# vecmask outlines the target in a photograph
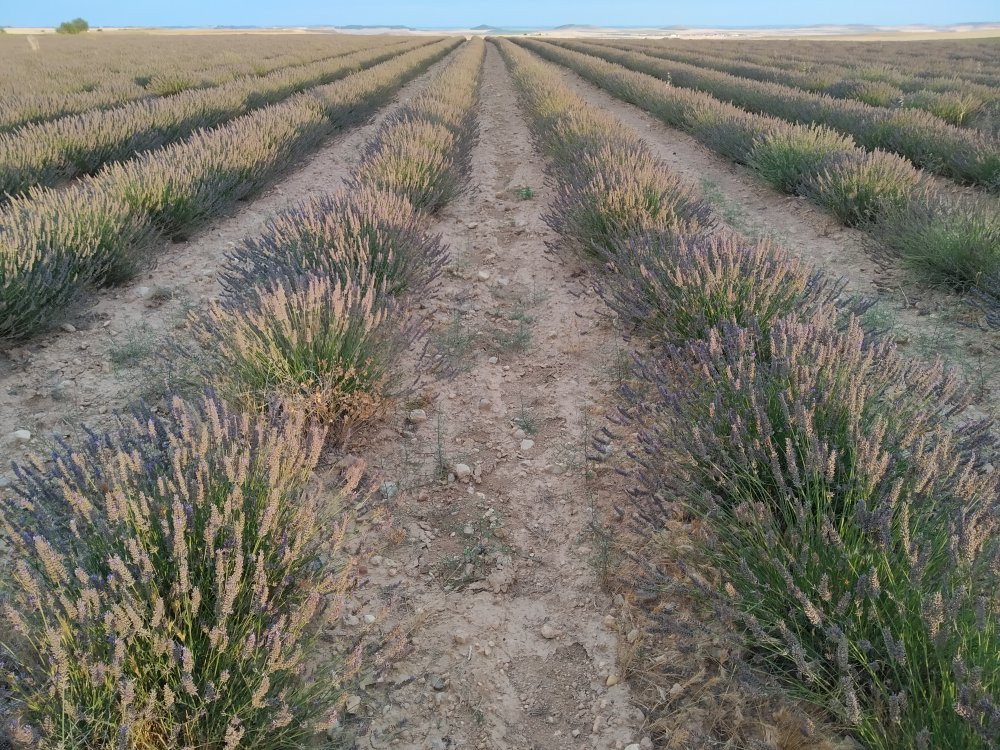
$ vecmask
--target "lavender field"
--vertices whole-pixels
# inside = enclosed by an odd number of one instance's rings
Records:
[[[153,750],[262,748],[994,748],[1000,746],[1000,408],[1000,44],[996,38],[896,41],[701,39],[595,33],[387,32],[0,34],[0,587],[0,747]]]

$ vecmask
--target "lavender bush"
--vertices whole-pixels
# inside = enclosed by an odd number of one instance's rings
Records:
[[[784,192],[795,193],[807,178],[820,167],[822,163],[833,155],[848,154],[856,149],[851,138],[824,127],[813,126],[808,128],[782,130],[766,136],[755,143],[747,161],[767,183]]]
[[[938,191],[927,191],[921,198],[885,212],[874,228],[876,237],[888,252],[899,257],[924,277],[936,282],[943,282],[960,290],[985,289],[983,283],[1000,272],[1000,203],[988,198],[969,200],[952,197]]]
[[[996,596],[999,476],[981,460],[987,425],[973,422],[958,431],[950,424],[970,400],[964,385],[940,364],[926,365],[902,358],[888,341],[867,336],[855,321],[840,329],[826,310],[806,320],[781,319],[768,330],[724,325],[703,340],[668,350],[661,361],[644,362],[636,369],[645,394],[633,412],[641,422],[637,504],[647,523],[658,524],[667,503],[677,502],[706,523],[709,561],[720,574],[719,594],[746,628],[748,648],[787,680],[793,691],[834,711],[869,747],[991,747],[997,740],[996,710],[1000,703],[1000,616]]]
[[[452,199],[457,191],[463,168],[453,161],[457,149],[455,135],[445,126],[421,120],[401,120],[382,130],[365,152],[354,178],[354,185],[370,185],[383,190],[391,190],[406,198],[420,211],[433,212]]]
[[[799,187],[799,192],[831,210],[847,226],[860,226],[872,223],[886,213],[899,210],[917,199],[919,187],[923,181],[921,172],[905,161],[880,150],[869,152],[854,150],[846,152],[838,152],[824,159]]]
[[[662,169],[643,144],[621,144],[610,141],[594,152],[578,154],[573,163],[556,165],[563,175],[551,208],[545,217],[548,224],[576,246],[603,258],[613,253],[616,244],[623,237],[665,231],[684,233],[696,231],[712,224],[710,209],[687,184]]]
[[[339,431],[379,413],[384,406],[389,382],[389,366],[393,356],[405,342],[398,333],[398,321],[389,308],[377,301],[385,296],[364,274],[344,284],[328,276],[311,274],[296,278],[288,277],[274,280],[237,306],[214,302],[204,313],[192,315],[192,330],[201,350],[195,356],[203,361],[206,377],[227,399],[255,412],[277,405],[300,410]]]
[[[808,316],[821,306],[829,306],[839,302],[844,284],[808,268],[805,263],[774,246],[769,240],[751,241],[729,232],[704,236],[661,234],[634,237],[619,244],[616,255],[619,274],[602,293],[609,305],[640,332],[658,342],[682,344],[689,340],[705,338],[716,325],[727,322],[743,325],[759,324],[766,327],[775,319],[790,314]],[[855,300],[853,311],[859,312],[865,305]]]
[[[851,222],[881,211],[885,217],[870,227],[880,241],[896,253],[906,257],[915,246],[913,267],[928,271],[930,278],[966,288],[976,283],[965,270],[971,267],[982,278],[992,256],[990,238],[997,203],[983,196],[954,195],[943,199],[936,191],[915,189],[899,210],[892,209],[912,173],[904,157],[887,154],[864,158],[863,150],[853,145],[850,137],[828,126],[797,124],[750,112],[701,92],[683,88],[596,56],[594,45],[565,42],[556,44],[521,38],[516,43],[569,68],[623,100],[650,111],[669,124],[690,130],[707,144],[737,160],[747,162],[776,187],[791,192],[807,189],[807,181],[823,181],[824,164],[841,163],[824,185],[811,194],[817,202],[825,202]],[[876,118],[865,126],[872,139],[861,144],[870,149],[892,149],[897,140],[918,149],[926,142],[934,144],[936,131],[928,123],[929,114],[900,108],[891,118]],[[951,128],[938,136],[958,139],[946,146],[950,165],[964,165],[963,172],[971,176],[983,171],[978,181],[987,186],[992,185],[990,174],[1000,168],[995,144],[980,148],[974,143],[987,143],[988,137]],[[882,185],[890,192],[885,201],[875,200],[871,191]],[[586,49],[594,54],[577,53],[574,48]]]
[[[255,286],[277,277],[297,277],[308,273],[329,276],[345,284],[364,275],[375,287],[394,295],[425,288],[439,272],[446,256],[439,237],[427,234],[424,222],[408,200],[393,193],[365,187],[306,200],[268,220],[262,232],[243,241],[229,257],[221,278],[229,299],[237,301],[252,293]]]
[[[23,744],[71,748],[302,748],[336,719],[344,688],[356,669],[356,654],[315,648],[316,635],[341,606],[351,559],[341,548],[345,525],[339,519],[341,497],[353,491],[354,475],[339,497],[320,496],[306,487],[323,445],[323,433],[294,412],[279,419],[239,415],[211,396],[194,405],[175,401],[165,414],[140,409],[107,434],[92,433],[83,447],[57,449],[50,464],[17,467],[18,480],[1,502],[3,535],[16,553],[4,607],[4,645],[18,712],[11,733]]]
[[[132,263],[141,244],[136,242],[135,227],[141,227],[147,236],[152,227],[180,239],[203,220],[253,192],[286,168],[292,159],[330,130],[364,117],[410,79],[462,43],[454,38],[422,46],[338,81],[299,94],[286,101],[253,112],[214,130],[198,132],[184,141],[123,164],[110,165],[95,176],[61,190],[37,190],[0,211],[0,250],[7,251],[9,237],[19,238],[8,251],[21,259],[0,268],[7,276],[0,277],[0,289],[42,285],[48,282],[70,284],[69,295],[80,278],[102,280],[110,258]],[[9,299],[6,305],[11,320],[0,320],[0,331],[15,331],[18,337],[35,332],[34,323],[44,323],[65,311],[54,309],[41,316],[33,312],[37,305],[33,298]],[[76,229],[94,219],[94,207],[105,204],[124,209],[123,232],[102,234],[101,252],[95,252],[93,233]],[[36,216],[47,216],[60,240],[58,245],[36,230]],[[49,272],[60,265],[62,257],[71,258],[76,274],[67,276]],[[105,222],[109,227],[120,221],[120,213],[111,213]],[[65,297],[62,290],[47,290],[53,298]],[[24,274],[31,276],[27,283],[16,277]]]
[[[73,177],[94,173],[107,163],[132,159],[136,153],[162,147],[190,135],[197,130],[219,126],[254,109],[273,104],[303,90],[328,83],[427,43],[424,39],[401,44],[397,41],[379,40],[369,49],[322,59],[310,65],[281,69],[263,77],[251,75],[208,88],[194,86],[190,79],[159,76],[148,84],[161,98],[144,99],[108,109],[101,109],[25,127],[12,134],[0,134],[0,194],[18,195],[35,185],[57,185]]]

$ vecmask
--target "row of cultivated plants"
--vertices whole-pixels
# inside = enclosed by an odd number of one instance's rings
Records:
[[[685,129],[706,146],[750,168],[772,186],[787,193],[805,196],[830,210],[843,224],[867,229],[882,251],[900,260],[925,280],[982,296],[993,318],[1000,299],[1000,202],[992,195],[961,195],[940,185],[905,159],[888,151],[860,149],[850,137],[823,126],[799,124],[750,112],[702,93],[680,87],[600,58],[552,44],[523,39],[519,43],[560,64],[565,65],[622,100],[640,106],[669,125]]]
[[[808,123],[826,126],[868,150],[881,149],[899,154],[918,166],[940,175],[991,190],[1000,190],[1000,139],[993,135],[952,125],[929,113],[917,109],[877,107],[859,101],[840,99],[775,83],[758,81],[707,68],[586,42],[560,40],[557,44],[566,48],[593,55],[669,82],[674,87],[698,91],[752,112],[796,123]]]
[[[82,445],[58,447],[48,462],[15,467],[16,480],[0,504],[3,534],[12,558],[3,596],[3,655],[14,697],[11,736],[24,746],[104,749],[235,748],[301,748],[328,745],[336,736],[349,689],[385,662],[364,644],[327,628],[342,613],[356,562],[345,546],[348,508],[358,501],[361,468],[350,467],[340,490],[319,492],[311,478],[330,439],[344,449],[350,428],[383,412],[394,392],[393,377],[410,301],[423,295],[444,258],[439,237],[428,232],[431,215],[454,193],[467,171],[484,44],[476,40],[457,51],[421,94],[382,125],[345,189],[282,211],[232,253],[225,266],[226,292],[218,301],[190,316],[195,341],[178,344],[206,394],[199,399],[168,397],[160,408],[137,408],[108,433],[89,433]]]
[[[821,63],[791,69],[778,67],[780,51],[775,47],[771,55],[748,56],[742,46],[728,42],[678,46],[673,43],[639,40],[608,40],[599,43],[620,49],[721,71],[744,78],[779,84],[841,99],[854,99],[873,106],[922,109],[954,125],[990,128],[994,125],[991,121],[1000,96],[996,88],[949,76],[948,61],[937,61],[938,76],[930,78],[897,71],[885,65],[872,65]],[[927,63],[936,64],[930,57]]]
[[[215,127],[255,109],[275,103],[304,90],[329,83],[413,49],[433,43],[435,39],[401,40],[393,39],[353,53],[332,55],[308,65],[281,69],[263,77],[249,76],[209,88],[189,90],[175,95],[148,99],[24,127],[12,133],[0,135],[0,198],[24,194],[33,186],[54,186],[81,175],[92,174],[108,163],[132,158],[137,154],[181,139],[200,129]]]
[[[810,70],[813,66],[831,64],[858,68],[859,76],[872,80],[887,80],[903,86],[911,76],[918,81],[928,81],[928,87],[938,90],[936,82],[946,80],[958,85],[968,82],[990,86],[1000,85],[1000,75],[995,66],[996,53],[994,40],[984,38],[959,40],[922,40],[905,43],[875,44],[866,41],[846,42],[841,41],[823,42],[815,40],[740,40],[740,58],[761,62],[783,69]],[[683,46],[704,46],[714,51],[724,44],[724,51],[731,48],[729,41],[699,42],[676,42]],[[921,85],[915,82],[911,86]]]
[[[406,83],[461,43],[456,40],[443,40],[408,51],[337,81],[296,94],[281,102],[253,111],[215,129],[196,132],[183,141],[141,155],[126,162],[109,164],[95,176],[85,178],[64,189],[32,189],[0,210],[0,341],[16,340],[33,334],[64,314],[76,295],[93,286],[119,283],[133,276],[144,263],[151,247],[162,238],[183,239],[199,225],[270,182],[303,153],[315,147],[330,132],[368,116]]]
[[[700,522],[702,541],[683,563],[704,572],[698,578],[744,636],[744,657],[786,684],[792,695],[817,705],[870,748],[995,747],[1000,738],[999,474],[987,461],[996,444],[984,424],[965,415],[970,391],[947,366],[908,359],[888,339],[858,322],[865,303],[843,297],[842,286],[767,241],[750,241],[714,222],[702,199],[653,157],[639,137],[571,92],[553,68],[513,43],[500,42],[541,146],[548,157],[558,196],[547,219],[569,244],[605,264],[608,272],[603,294],[623,323],[646,337],[623,395],[623,431],[632,434],[630,460],[636,521],[649,534],[662,534],[666,520],[680,515]]]
[[[268,75],[278,70],[312,63],[337,54],[345,54],[372,46],[390,37],[287,36],[265,35],[190,36],[114,35],[91,38],[7,38],[0,46],[0,65],[7,73],[0,83],[0,133],[29,124],[148,98],[175,94],[187,90],[217,86],[237,78]]]

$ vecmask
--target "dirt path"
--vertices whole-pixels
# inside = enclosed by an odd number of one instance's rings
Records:
[[[986,328],[977,309],[954,296],[916,283],[909,273],[890,260],[881,263],[869,251],[867,234],[841,225],[830,213],[802,198],[785,195],[766,186],[748,170],[709,150],[688,134],[668,126],[637,107],[618,100],[565,68],[559,68],[567,84],[590,104],[610,112],[644,139],[656,155],[674,172],[702,190],[728,225],[749,236],[770,236],[784,248],[803,257],[813,266],[848,280],[848,291],[879,299],[872,322],[892,328],[896,342],[915,355],[934,359],[939,354],[960,367],[978,392],[980,409],[996,416],[1000,415],[1000,405],[994,395],[1000,392],[1000,331]]]
[[[217,274],[227,252],[278,210],[313,195],[336,190],[351,172],[362,149],[384,119],[419,93],[444,62],[440,61],[402,89],[392,101],[367,122],[331,136],[326,144],[301,160],[283,178],[254,199],[237,205],[228,215],[218,218],[186,242],[166,244],[153,252],[155,265],[125,287],[95,293],[93,303],[85,305],[60,329],[0,354],[0,452],[5,460],[0,471],[53,434],[76,432],[79,423],[100,424],[102,415],[122,407],[142,394],[140,389],[156,385],[145,368],[153,363],[161,342],[183,323],[188,309],[220,294]],[[11,436],[17,430],[28,430],[32,436],[30,443]]]
[[[396,523],[406,534],[372,560],[343,628],[377,617],[412,631],[412,650],[383,683],[369,687],[356,714],[372,719],[360,743],[362,747],[451,748],[651,748],[640,732],[643,721],[617,671],[617,606],[603,592],[596,574],[601,553],[589,526],[592,515],[621,495],[617,475],[583,456],[591,432],[599,427],[615,387],[616,344],[584,264],[547,254],[544,243],[555,238],[540,217],[547,202],[541,156],[534,150],[509,77],[497,50],[489,44],[480,107],[481,138],[474,154],[470,188],[445,211],[437,228],[452,248],[452,265],[427,303],[435,319],[435,344],[462,372],[425,388],[420,399],[402,406],[395,423],[353,451],[375,462],[385,495],[397,493]]]

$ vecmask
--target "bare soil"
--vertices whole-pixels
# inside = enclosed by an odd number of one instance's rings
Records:
[[[541,219],[547,200],[542,159],[533,147],[510,79],[496,49],[489,44],[479,111],[481,135],[467,192],[444,210],[437,227],[453,251],[450,267],[426,304],[435,322],[431,352],[449,350],[458,374],[425,387],[383,432],[351,450],[371,461],[396,497],[395,520],[403,539],[374,558],[353,603],[350,621],[377,618],[385,628],[400,627],[411,634],[411,650],[382,683],[370,686],[356,715],[365,719],[360,747],[455,748],[595,748],[652,747],[642,734],[643,714],[633,705],[617,661],[617,622],[620,608],[600,586],[601,548],[589,526],[620,494],[619,478],[604,465],[584,459],[590,433],[600,425],[615,388],[616,335],[591,287],[590,268],[574,259],[550,256],[544,244],[556,238]],[[424,410],[414,420],[406,419],[412,408]]]
[[[188,311],[219,295],[218,273],[228,252],[243,238],[257,231],[267,218],[290,205],[314,195],[335,191],[352,171],[363,148],[384,119],[421,91],[443,62],[439,62],[403,88],[392,101],[368,121],[332,135],[323,146],[295,163],[281,180],[214,221],[182,243],[165,242],[150,253],[154,265],[124,287],[94,291],[82,300],[64,327],[0,353],[0,452],[4,465],[39,450],[52,435],[67,436],[76,432],[83,421],[96,426],[152,388],[150,395],[158,395],[158,355],[184,325]],[[28,430],[33,438],[26,443],[9,437],[14,430]]]

